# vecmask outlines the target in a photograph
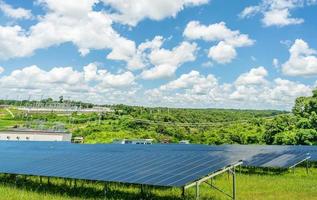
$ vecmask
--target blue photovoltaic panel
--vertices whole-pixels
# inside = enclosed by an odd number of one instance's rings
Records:
[[[309,158],[309,160],[313,161],[317,161],[317,146],[303,146],[271,145],[221,145],[219,146],[214,146],[214,148],[223,151],[229,151],[237,155],[244,157],[243,161],[245,161],[243,165],[247,166],[262,167],[276,167],[287,168],[292,167],[297,164]]]
[[[240,160],[243,160],[246,166],[269,167],[290,167],[307,158],[306,152],[313,152],[314,147],[278,146],[244,145],[222,145],[218,146],[196,145],[131,145],[109,144],[99,144],[93,145],[52,142],[0,142],[0,173],[24,174],[29,175],[46,176],[92,180],[112,182],[117,182],[163,186],[171,186],[180,187],[200,179]]]
[[[69,178],[103,181],[142,184],[160,186],[171,186],[180,187],[206,176],[238,161],[232,156],[221,155],[216,152],[209,151],[208,149],[182,148],[177,148],[177,146],[170,145],[81,145],[69,144],[29,142],[9,142],[5,143],[0,143],[0,173],[7,173]]]

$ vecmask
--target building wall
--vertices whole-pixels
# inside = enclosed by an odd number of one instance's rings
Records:
[[[50,134],[32,133],[18,133],[4,132],[0,134],[0,140],[4,141],[65,141],[70,142],[71,140],[71,134]]]

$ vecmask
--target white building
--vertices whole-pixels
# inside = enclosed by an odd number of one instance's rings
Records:
[[[12,129],[8,130],[0,131],[0,141],[56,141],[67,142],[71,142],[72,135],[71,133],[59,132],[50,131],[44,130],[34,130],[26,129],[28,130],[22,129]]]
[[[153,139],[125,139],[121,140],[113,140],[113,142],[111,143],[116,144],[151,144],[153,143]]]
[[[190,141],[188,140],[183,140],[179,141],[179,144],[190,144]]]

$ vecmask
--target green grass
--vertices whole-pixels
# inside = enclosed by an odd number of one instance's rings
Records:
[[[21,176],[15,184],[15,179],[11,179],[2,175],[0,178],[0,200],[18,200],[22,199],[33,200],[81,200],[106,199],[119,200],[123,199],[132,200],[146,199],[161,200],[181,200],[181,190],[177,188],[147,188],[146,197],[141,196],[139,187],[130,185],[110,184],[106,185],[109,189],[106,195],[103,193],[104,183],[99,183],[77,181],[77,187],[74,187],[74,181],[71,187],[69,181],[65,184],[64,179],[51,179],[51,185],[47,185],[47,180],[43,178],[43,184],[41,185],[38,177],[29,178],[25,181]],[[237,198],[243,200],[294,200],[298,199],[303,200],[317,200],[317,168],[311,168],[308,176],[303,168],[296,168],[295,173],[289,172],[279,174],[273,173],[269,174],[253,173],[249,173],[237,174]],[[222,200],[229,199],[217,191],[210,189],[208,185],[204,184],[201,187],[201,199],[205,200],[209,199],[214,200]],[[231,178],[228,178],[227,174],[223,174],[215,179],[214,184],[223,189],[229,192],[231,191]],[[186,193],[186,199],[194,199],[195,189],[191,187]]]
[[[12,118],[4,109],[0,109],[0,130],[3,130],[11,127],[15,125],[20,124],[23,122],[19,121],[12,119]]]

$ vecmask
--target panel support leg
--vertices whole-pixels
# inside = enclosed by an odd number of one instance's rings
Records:
[[[200,187],[199,189],[200,184],[198,181],[196,184],[196,200],[199,200],[200,198],[200,189],[199,191]]]
[[[232,199],[235,200],[236,200],[236,179],[235,166],[232,171],[233,181],[233,188]]]
[[[307,159],[306,161],[306,170],[307,176],[309,173],[309,163]]]
[[[182,192],[181,197],[184,198],[185,198],[185,187],[182,187]]]

